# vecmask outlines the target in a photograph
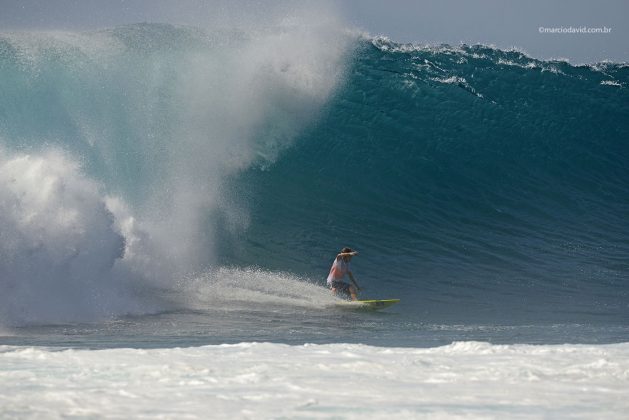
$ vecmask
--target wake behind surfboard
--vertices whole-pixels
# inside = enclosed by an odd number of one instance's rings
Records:
[[[373,310],[378,310],[383,309],[400,302],[400,299],[381,299],[377,300],[368,300],[346,301],[342,301],[335,304],[335,306],[345,309]]]

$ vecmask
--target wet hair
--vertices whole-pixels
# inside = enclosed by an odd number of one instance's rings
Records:
[[[352,249],[348,247],[344,247],[341,251],[341,253],[349,253],[354,251]]]

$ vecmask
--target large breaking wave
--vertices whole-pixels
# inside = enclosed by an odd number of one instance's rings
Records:
[[[401,295],[416,303],[417,315],[462,317],[480,313],[496,319],[515,312],[525,317],[623,317],[627,315],[629,232],[629,144],[629,67],[618,64],[575,66],[565,62],[535,60],[518,51],[503,51],[483,46],[465,47],[400,45],[382,38],[368,38],[327,26],[289,25],[254,31],[210,31],[169,25],[139,24],[91,33],[16,33],[0,35],[0,318],[3,323],[55,322],[163,309],[168,299],[157,291],[182,287],[181,279],[220,265],[255,266],[323,279],[330,259],[341,246],[351,245],[362,251],[354,269],[374,295]],[[250,276],[236,269],[231,275],[272,282],[274,276]]]

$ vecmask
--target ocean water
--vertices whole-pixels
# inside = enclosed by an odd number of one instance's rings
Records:
[[[0,418],[133,416],[191,417],[442,417],[501,418],[508,417],[621,418],[628,411],[629,363],[629,66],[619,63],[584,65],[534,59],[519,51],[479,46],[428,46],[403,44],[338,28],[289,23],[260,29],[204,29],[164,24],[137,24],[90,32],[20,32],[0,34],[0,385]],[[342,310],[324,284],[333,257],[345,245],[361,251],[352,264],[363,298],[401,298],[401,303],[381,312]]]

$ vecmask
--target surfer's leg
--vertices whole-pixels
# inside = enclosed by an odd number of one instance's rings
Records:
[[[348,287],[351,298],[354,301],[358,300],[357,299],[357,291],[355,287],[351,285]]]

